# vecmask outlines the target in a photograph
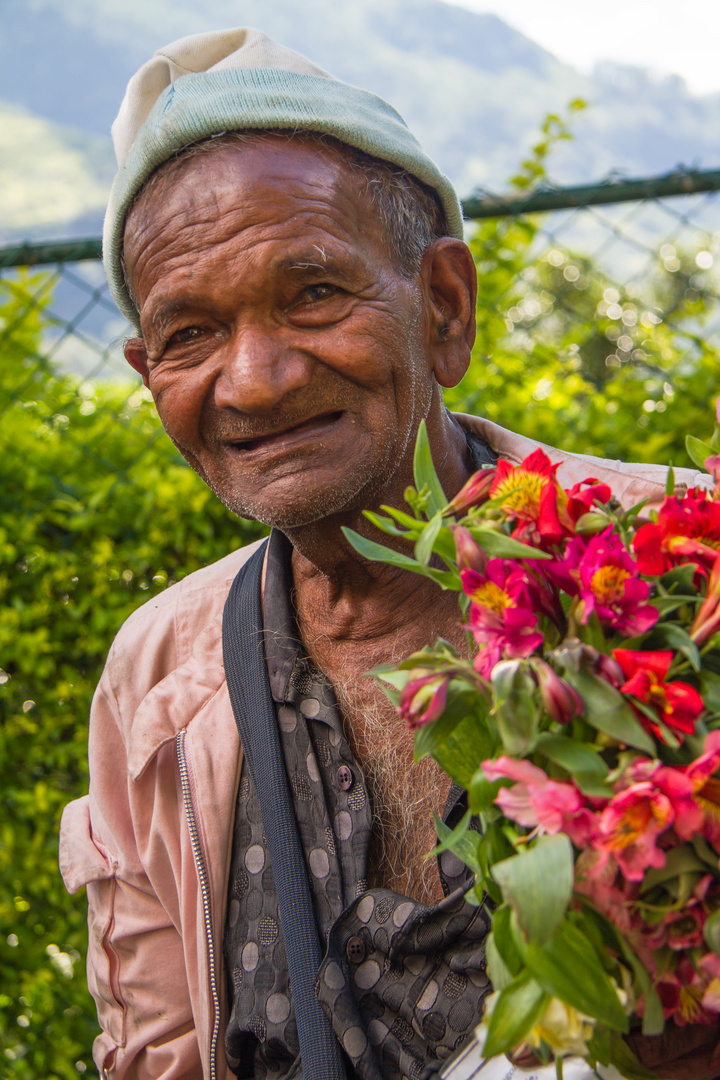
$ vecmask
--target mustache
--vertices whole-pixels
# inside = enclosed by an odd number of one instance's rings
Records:
[[[278,409],[275,415],[264,417],[254,417],[239,413],[219,412],[212,410],[202,419],[202,432],[205,439],[214,443],[235,443],[248,442],[273,436],[311,422],[337,416],[346,410],[348,402],[329,404],[323,407],[315,400],[304,408]]]

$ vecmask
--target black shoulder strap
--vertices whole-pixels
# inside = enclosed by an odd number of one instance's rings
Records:
[[[234,581],[225,606],[223,620],[223,655],[229,694],[244,751],[258,795],[262,817],[277,893],[300,1047],[303,1080],[345,1080],[345,1070],[339,1044],[313,990],[322,955],[306,867],[280,743],[264,653],[261,584],[263,561],[267,544],[263,544],[243,566]]]

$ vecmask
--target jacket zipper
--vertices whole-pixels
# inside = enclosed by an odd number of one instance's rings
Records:
[[[210,1052],[210,1080],[217,1080],[216,1056],[220,1019],[220,1004],[217,984],[215,962],[215,952],[212,934],[212,923],[208,877],[201,846],[191,794],[189,777],[184,745],[186,731],[182,730],[177,733],[176,744],[179,768],[184,805],[190,836],[195,865],[200,882],[209,966],[211,998],[214,1012]]]

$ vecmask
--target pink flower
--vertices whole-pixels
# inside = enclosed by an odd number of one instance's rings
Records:
[[[599,868],[612,856],[628,881],[642,881],[647,867],[662,867],[665,863],[665,853],[657,847],[657,838],[672,826],[675,816],[669,799],[649,781],[637,783],[615,795],[600,815],[599,831],[594,843],[602,857]]]
[[[543,635],[536,629],[538,617],[532,608],[528,579],[524,571],[508,560],[490,559],[484,575],[470,568],[461,570],[460,575],[464,590],[471,597],[470,620],[469,626],[477,643],[486,646],[479,651],[474,665],[481,675],[488,677],[496,663],[503,658],[513,659],[527,657],[543,643]]]
[[[714,730],[707,735],[703,754],[686,768],[686,774],[690,782],[694,801],[702,814],[701,832],[717,849],[720,844],[720,778],[716,774],[720,768],[720,730]]]
[[[698,611],[690,631],[690,636],[696,644],[700,645],[720,629],[720,555],[717,555],[712,565],[705,598]]]
[[[568,545],[564,560],[556,562],[547,570],[566,592],[581,597],[578,611],[582,624],[586,623],[594,610],[601,622],[625,636],[632,636],[644,633],[654,625],[659,616],[658,611],[648,603],[649,585],[640,579],[637,566],[618,535],[611,526],[586,542],[580,537],[574,538]]]
[[[435,670],[419,669],[416,677],[410,680],[402,690],[397,711],[406,721],[409,729],[416,729],[437,719],[445,708],[450,677],[447,672],[439,673]]]
[[[551,835],[564,831],[577,846],[586,846],[594,835],[596,815],[583,806],[583,801],[579,791],[570,783],[550,780],[545,772],[527,761],[502,756],[495,761],[489,760],[481,763],[486,776],[491,782],[501,778],[513,779],[519,782],[499,791],[495,801],[506,817],[525,827],[534,828]]]

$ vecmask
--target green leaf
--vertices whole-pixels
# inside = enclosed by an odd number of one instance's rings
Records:
[[[705,469],[705,462],[708,457],[714,456],[715,452],[710,445],[690,435],[686,435],[685,444],[687,452],[692,461],[701,469]]]
[[[428,565],[433,552],[433,547],[442,526],[442,516],[440,512],[437,512],[423,529],[415,545],[415,556],[419,563],[424,566]]]
[[[504,749],[511,755],[523,755],[534,746],[537,735],[537,726],[540,709],[535,699],[536,685],[527,663],[521,660],[507,660],[496,663],[491,676],[495,703],[493,714]]]
[[[675,477],[674,470],[670,464],[669,466],[666,480],[665,493],[668,497],[673,495],[675,488]]]
[[[486,944],[486,956],[487,972],[490,978],[494,990],[500,991],[512,981],[513,975],[505,963],[496,946],[494,932],[491,932],[488,936]]]
[[[709,917],[704,925],[703,932],[705,942],[714,954],[720,956],[720,909],[716,909]]]
[[[497,742],[492,733],[487,720],[487,713],[483,713],[483,700],[475,698],[473,713],[468,713],[443,737],[436,741],[433,752],[434,759],[449,776],[464,789],[468,789],[476,772],[480,762],[492,756],[496,748]]]
[[[381,508],[384,511],[399,524],[404,526],[409,531],[419,534],[426,523],[422,520],[411,516],[404,512],[389,505],[382,505]],[[365,511],[366,516],[371,512]]]
[[[641,726],[627,701],[617,690],[604,680],[585,670],[574,671],[570,668],[566,668],[566,680],[578,691],[585,705],[584,720],[619,742],[633,747],[654,756],[655,752],[654,742]]]
[[[423,419],[419,425],[414,454],[414,476],[416,488],[420,491],[424,486],[429,494],[428,507],[431,515],[435,515],[445,507],[448,501],[434,467],[425,422]]]
[[[491,873],[502,889],[503,896],[513,909],[519,925],[529,942],[541,945],[550,940],[563,920],[572,894],[574,874],[573,850],[569,839],[564,833],[553,836],[543,836],[523,852],[494,865]]]
[[[689,594],[693,588],[694,577],[697,569],[697,564],[693,563],[684,563],[665,572],[658,580],[659,585],[669,592],[679,588],[681,592]]]
[[[550,554],[520,542],[502,532],[492,529],[474,525],[468,528],[473,538],[486,553],[491,556],[511,559],[520,558],[539,560],[552,558]]]
[[[357,552],[370,561],[376,561],[383,562],[398,568],[421,574],[437,582],[442,588],[458,591],[460,587],[460,580],[458,574],[450,571],[444,571],[422,566],[415,559],[375,542],[344,526],[340,529],[351,545]]]
[[[657,623],[643,643],[643,649],[656,649],[665,647],[678,651],[685,656],[696,671],[700,671],[700,655],[697,647],[683,627],[675,623]]]
[[[518,976],[502,990],[493,1010],[488,1025],[487,1037],[483,1049],[484,1057],[489,1058],[512,1050],[541,1019],[548,1005],[548,997],[527,970]]]
[[[562,735],[550,733],[543,733],[538,737],[536,748],[550,760],[563,768],[574,778],[579,774],[596,777],[598,781],[602,781],[608,774],[608,767],[600,755],[597,748],[591,744],[579,742]]]
[[[414,530],[408,531],[400,529],[390,518],[375,513],[371,511],[363,511],[365,517],[381,531],[387,534],[411,540],[415,540],[424,527],[424,523],[419,523],[419,527]]]
[[[483,770],[479,768],[474,773],[468,787],[468,803],[473,813],[478,814],[485,812],[493,806],[496,797],[501,788],[512,782],[502,778],[492,782],[488,780]]]
[[[508,904],[502,904],[493,914],[492,924],[496,950],[510,973],[511,979],[519,974],[523,966],[522,958],[515,942],[511,924],[512,916],[512,910]],[[491,978],[495,989],[502,989],[495,985],[494,979]]]
[[[445,850],[451,850],[467,866],[475,873],[480,873],[480,865],[477,852],[480,838],[478,833],[470,829],[471,814],[469,810],[455,829],[450,829],[437,814],[433,813],[436,832],[441,843],[429,854],[433,855],[438,854]]]
[[[559,926],[551,940],[542,945],[529,942],[521,951],[526,965],[546,992],[560,998],[568,1004],[612,1028],[624,1032],[628,1031],[628,1019],[615,990],[593,946],[577,927],[565,920]]]
[[[416,572],[420,569],[414,559],[409,556],[395,551],[387,546],[377,543],[346,527],[342,527],[342,532],[351,545],[357,552],[370,561],[380,561],[404,569],[412,570]]]

